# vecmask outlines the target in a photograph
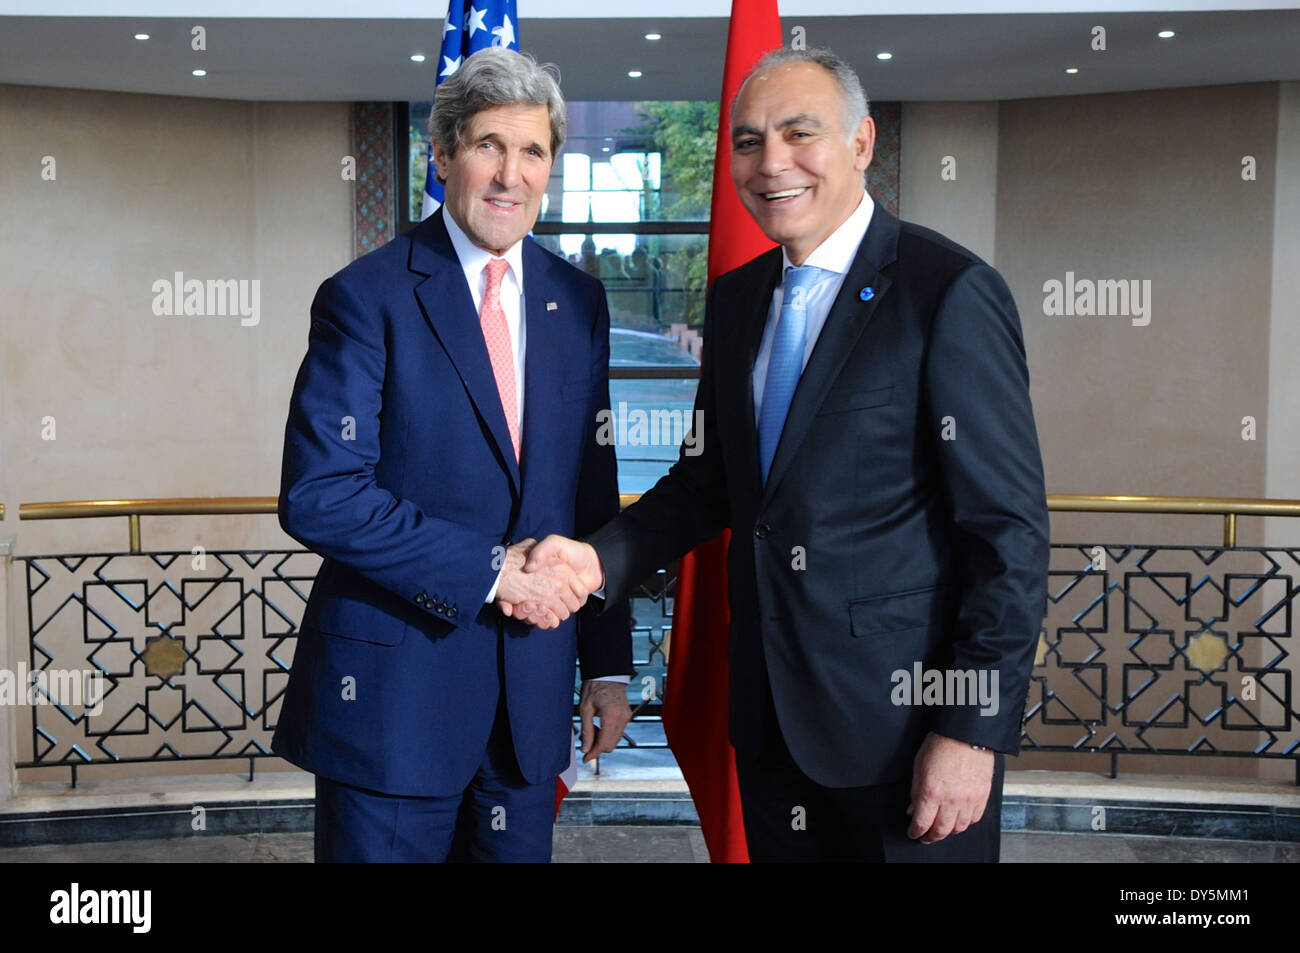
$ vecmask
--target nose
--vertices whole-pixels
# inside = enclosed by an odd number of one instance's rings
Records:
[[[774,178],[791,168],[792,163],[790,147],[781,135],[768,135],[764,140],[757,171],[766,178]]]
[[[519,156],[510,151],[506,151],[501,160],[496,177],[497,181],[502,188],[511,189],[521,181]]]

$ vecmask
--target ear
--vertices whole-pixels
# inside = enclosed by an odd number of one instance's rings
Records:
[[[859,172],[867,169],[872,161],[876,131],[873,119],[869,115],[862,120],[854,134],[852,142],[855,154],[854,166]]]
[[[451,161],[451,157],[444,152],[439,143],[435,140],[432,145],[432,156],[436,178],[439,183],[445,185],[447,180],[447,175]]]

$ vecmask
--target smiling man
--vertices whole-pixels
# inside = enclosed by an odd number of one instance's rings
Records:
[[[696,402],[703,452],[686,455],[638,502],[583,542],[548,537],[529,554],[526,569],[566,564],[614,598],[653,570],[729,527],[730,716],[750,858],[757,860],[991,861],[998,859],[1003,757],[1018,752],[1020,719],[1045,599],[1049,520],[1020,324],[1009,290],[997,271],[940,234],[900,220],[875,205],[862,184],[873,153],[875,130],[858,77],[828,51],[778,51],[765,56],[744,83],[731,109],[733,181],[748,212],[779,247],[716,279],[707,296],[703,369]],[[939,691],[899,693],[897,673],[939,672]],[[993,684],[998,700],[942,689]]]
[[[632,669],[627,601],[606,602],[602,616],[576,612],[592,589],[565,567],[526,576],[521,569],[528,546],[546,533],[587,533],[618,512],[615,448],[596,439],[596,417],[608,407],[609,316],[602,285],[529,239],[565,128],[564,104],[554,78],[529,57],[501,47],[477,51],[437,91],[431,122],[436,176],[446,185],[446,204],[427,221],[324,281],[313,304],[308,349],[295,383],[285,437],[279,516],[285,531],[324,557],[308,601],[272,750],[316,775],[316,860],[322,861],[550,860],[556,777],[569,762],[575,655],[581,660],[583,737],[587,758],[612,750],[630,716],[625,687]],[[499,611],[498,602],[538,605],[545,633]]]

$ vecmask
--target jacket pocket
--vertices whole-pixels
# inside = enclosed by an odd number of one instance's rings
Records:
[[[823,402],[818,412],[818,416],[840,413],[886,405],[892,402],[894,386],[889,386],[865,390],[842,392],[831,392]]]
[[[394,646],[403,641],[407,627],[404,621],[365,601],[338,595],[329,595],[323,599],[318,610],[309,619],[304,617],[303,628],[314,628],[323,633],[357,641],[388,646]]]
[[[873,637],[894,632],[925,628],[942,623],[948,586],[936,585],[930,587],[883,594],[849,602],[849,609],[852,634],[856,637]]]

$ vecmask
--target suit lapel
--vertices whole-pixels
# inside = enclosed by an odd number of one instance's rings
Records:
[[[564,366],[562,336],[554,332],[562,309],[568,303],[551,279],[546,254],[532,241],[526,238],[523,244],[525,325],[525,393],[522,454],[523,478],[526,486],[544,477],[543,466],[549,435],[556,431],[554,415],[564,406],[556,398],[560,382],[557,369]],[[557,303],[557,311],[549,314],[546,310],[548,301]]]
[[[429,276],[415,288],[426,319],[454,365],[470,398],[491,435],[501,462],[509,474],[516,493],[520,492],[520,475],[492,367],[471,293],[442,218],[445,210],[439,209],[431,218],[414,229],[409,266],[412,271]],[[531,349],[533,340],[530,334],[528,344]]]
[[[892,283],[881,271],[896,259],[899,222],[896,218],[876,204],[871,221],[832,307],[796,388],[762,496],[764,504],[769,500],[796,456],[812,421],[860,337],[874,315]],[[874,291],[870,301],[863,301],[859,295],[868,286]]]

